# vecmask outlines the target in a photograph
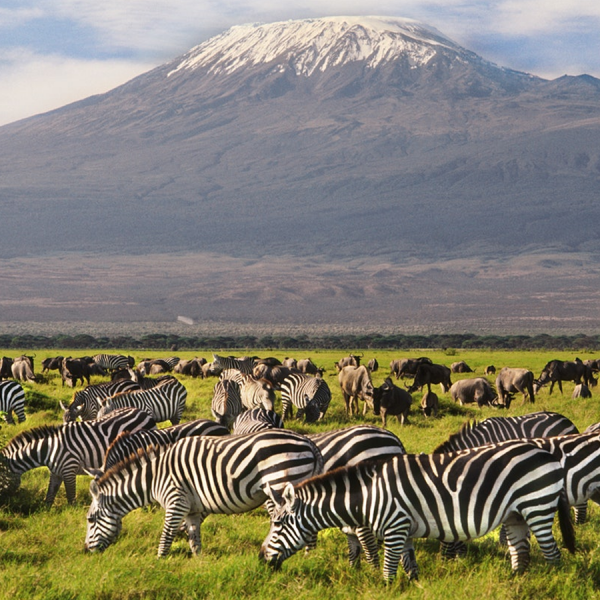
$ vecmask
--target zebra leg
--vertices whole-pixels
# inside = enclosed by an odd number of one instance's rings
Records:
[[[14,419],[12,415],[12,410],[9,409],[9,410],[5,412],[4,418],[7,424],[14,425],[15,423]],[[19,422],[22,422],[20,418],[19,417]]]
[[[188,536],[189,545],[193,555],[196,556],[201,552],[201,536],[200,531],[203,520],[197,512],[186,516],[184,520]]]
[[[187,510],[179,504],[167,506],[165,513],[165,519],[158,549],[158,557],[160,558],[166,556],[169,552],[176,534],[180,528]],[[189,536],[189,529],[188,531],[188,538]]]
[[[59,489],[64,479],[61,476],[51,472],[50,477],[49,484],[45,500],[46,505],[50,507],[52,506]],[[73,502],[75,493],[73,483]],[[70,503],[72,503],[68,496],[67,494],[67,498]],[[66,489],[66,482],[65,487]]]
[[[575,518],[575,524],[580,525],[585,523],[587,519],[587,502],[582,504],[574,506]]]
[[[384,580],[388,583],[392,581],[396,576],[401,556],[407,542],[410,524],[408,520],[397,528],[393,530],[389,530],[384,533],[384,563],[383,570]],[[409,578],[411,578],[412,573],[409,573]],[[416,568],[416,560],[413,567]]]
[[[524,572],[528,566],[530,561],[530,550],[529,529],[525,521],[515,516],[509,521],[505,522],[507,542],[511,559],[511,565],[513,572],[518,573]]]
[[[454,559],[460,556],[465,556],[467,552],[467,547],[464,541],[457,541],[449,542],[441,541],[441,554],[444,559]]]
[[[552,532],[552,527],[554,519],[554,514],[551,514],[548,519],[538,520],[534,523],[530,524],[530,528],[537,541],[546,561],[550,564],[558,564],[561,560],[561,554]]]
[[[403,567],[409,578],[409,580],[418,580],[418,566],[417,562],[413,543],[412,539],[409,538],[406,543],[401,557]]]
[[[313,533],[315,534],[310,534],[307,539],[305,547],[305,555],[312,551],[316,548],[317,544],[317,532]]]
[[[379,569],[379,546],[377,538],[371,529],[366,527],[358,527],[355,531],[358,540],[360,544],[359,553],[361,547],[364,551],[366,560],[373,567]]]

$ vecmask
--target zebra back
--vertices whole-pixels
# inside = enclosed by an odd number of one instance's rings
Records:
[[[545,437],[578,433],[576,426],[566,417],[557,413],[544,411],[517,417],[491,417],[479,422],[474,421],[465,423],[460,430],[434,449],[432,453],[441,453],[455,451],[513,439]]]
[[[259,407],[244,411],[237,416],[234,421],[232,427],[232,434],[238,435],[242,435],[250,433],[255,433],[267,429],[284,428],[284,422],[276,412]]]
[[[291,372],[281,385],[281,395],[283,410],[283,420],[292,415],[292,405],[298,409],[297,418],[304,417],[307,422],[314,422],[322,418],[327,410],[331,399],[331,392],[329,387],[325,380],[297,372]]]
[[[121,369],[127,369],[133,366],[129,357],[123,355],[105,354],[99,354],[92,357],[94,362],[101,367],[109,371],[115,371]]]
[[[213,366],[218,369],[222,370],[233,369],[240,371],[243,374],[251,374],[255,364],[254,358],[246,357],[237,358],[232,356],[225,357],[213,354]]]
[[[16,381],[0,381],[0,411],[5,413],[4,418],[8,424],[14,424],[13,411],[17,416],[19,423],[26,421],[25,412],[25,392],[21,384]]]

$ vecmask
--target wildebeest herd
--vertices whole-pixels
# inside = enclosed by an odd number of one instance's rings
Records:
[[[570,420],[557,413],[541,411],[518,417],[498,416],[467,424],[429,454],[408,454],[398,436],[386,429],[388,416],[396,416],[401,424],[408,422],[414,391],[422,389],[422,413],[435,417],[439,412],[438,397],[430,387],[437,384],[457,403],[508,409],[516,393],[531,403],[543,385],[574,381],[577,395],[590,397],[598,367],[597,361],[549,361],[537,379],[529,369],[488,365],[483,376],[451,380],[453,374],[474,372],[463,360],[446,367],[424,357],[391,361],[389,374],[380,386],[373,386],[372,373],[380,368],[376,358],[361,366],[361,355],[348,355],[334,364],[347,419],[372,411],[381,417],[382,428],[365,423],[306,435],[290,430],[288,422],[324,423],[332,396],[322,368],[309,360],[214,356],[210,364],[204,359],[145,359],[136,365],[132,357],[103,354],[85,358],[57,357],[43,361],[43,374],[57,369],[65,386],[83,385],[68,406],[62,405],[64,424],[35,427],[15,435],[0,453],[0,493],[15,494],[23,472],[45,465],[51,474],[45,503],[51,506],[63,481],[68,502],[75,503],[75,480],[84,472],[92,477],[85,544],[88,551],[104,550],[118,538],[123,517],[136,508],[158,502],[166,511],[157,555],[166,556],[177,533],[185,529],[193,555],[201,551],[201,524],[208,515],[241,513],[265,505],[272,525],[260,549],[260,558],[276,569],[298,549],[315,547],[319,530],[335,527],[346,533],[350,563],[357,564],[362,553],[370,564],[379,565],[379,543],[384,543],[384,579],[393,580],[400,564],[411,579],[419,575],[412,540],[425,537],[440,540],[444,556],[464,554],[465,542],[483,536],[500,525],[515,573],[528,568],[531,532],[548,563],[558,563],[561,554],[551,529],[557,512],[564,546],[575,552],[575,532],[568,512],[574,507],[576,524],[585,521],[588,500],[600,503],[600,424],[592,424],[581,434]],[[20,382],[35,383],[34,356],[1,359],[0,408],[8,424],[25,421],[26,395]],[[210,407],[213,418],[182,421],[188,392],[180,376],[216,378]],[[90,385],[90,375],[111,376],[109,381]],[[394,379],[413,378],[410,384],[396,385]],[[281,398],[281,413],[276,412],[277,393]]]

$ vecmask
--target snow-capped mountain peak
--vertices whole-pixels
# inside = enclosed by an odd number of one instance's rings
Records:
[[[388,17],[329,17],[262,24],[252,24],[236,26],[194,48],[183,57],[168,75],[183,70],[204,67],[212,74],[227,74],[249,66],[272,64],[281,68],[292,67],[297,75],[309,76],[317,70],[324,71],[328,68],[358,61],[364,61],[368,67],[373,68],[402,56],[407,57],[415,67],[428,63],[440,46],[461,52],[460,47],[435,29],[412,19]]]

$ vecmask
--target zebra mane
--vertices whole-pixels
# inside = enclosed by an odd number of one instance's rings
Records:
[[[436,447],[432,452],[434,454],[444,453],[457,450],[454,444],[455,441],[464,439],[466,437],[482,423],[475,420],[464,423],[457,433],[451,434],[447,440]]]
[[[125,458],[109,468],[98,478],[97,483],[100,485],[109,480],[116,474],[120,473],[124,469],[132,467],[136,470],[160,456],[162,450],[166,448],[156,444],[149,444],[148,446],[138,449]],[[117,439],[122,435],[124,434],[120,434]]]
[[[299,489],[310,486],[312,484],[317,484],[322,480],[340,477],[350,477],[354,480],[358,471],[364,472],[373,471],[380,465],[390,460],[389,456],[384,458],[369,458],[351,466],[341,466],[304,480],[295,486],[296,489]]]
[[[110,444],[107,449],[105,453],[105,457],[112,450],[114,446],[118,444],[123,438],[128,437],[132,434],[129,430],[125,430],[120,433],[117,436]]]
[[[28,430],[22,431],[11,439],[7,447],[21,447],[27,444],[44,438],[49,437],[62,430],[64,426],[62,425],[42,425]]]

